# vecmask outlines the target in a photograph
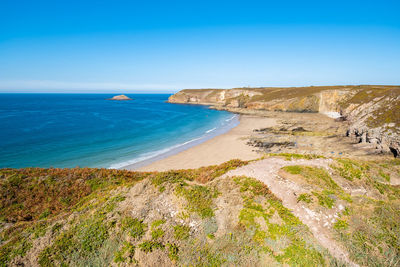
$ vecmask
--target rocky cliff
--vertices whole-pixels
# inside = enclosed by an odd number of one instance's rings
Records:
[[[185,89],[171,96],[167,102],[174,103],[204,104],[213,106],[214,108],[230,110],[237,108],[256,110],[295,112],[319,112],[334,118],[341,118],[349,121],[348,135],[360,142],[366,142],[374,144],[379,151],[386,152],[391,152],[397,157],[400,153],[400,86],[383,86],[363,85],[361,86],[321,86],[281,88],[246,88],[222,89]]]

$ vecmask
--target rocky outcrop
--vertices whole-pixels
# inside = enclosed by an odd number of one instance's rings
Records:
[[[247,100],[253,97],[258,95],[262,95],[262,93],[253,90],[239,89],[231,89],[227,90],[221,89],[185,89],[169,97],[168,102],[173,103],[185,103],[198,104],[219,105],[231,107],[238,107]]]
[[[107,100],[115,100],[119,101],[128,100],[134,100],[130,98],[125,95],[118,95],[116,96],[115,96]]]
[[[245,88],[223,89],[198,89],[194,90],[188,89],[180,91],[169,98],[168,103],[185,103],[210,105],[218,109],[235,110],[239,109],[296,112],[318,112],[333,118],[349,121],[348,135],[359,141],[374,144],[379,151],[386,152],[392,152],[395,156],[400,155],[400,86],[379,86],[366,85],[362,86],[338,86],[275,88]]]
[[[306,93],[302,92],[301,88],[277,88],[233,89],[224,90],[218,89],[189,89],[183,90],[171,96],[167,101],[171,103],[180,103],[203,104],[230,108],[245,108],[257,110],[282,111],[295,112],[320,112],[320,110],[327,111],[338,111],[339,107],[334,104],[346,94],[346,91],[342,91],[334,89],[321,92],[318,87],[312,87],[311,93]]]
[[[355,138],[357,142],[364,143],[364,142],[373,144],[375,148],[383,152],[391,152],[397,158],[400,154],[400,90],[395,88],[372,92],[372,91],[366,93],[362,92],[359,92],[353,96],[353,98],[348,100],[346,104],[342,107],[342,113],[351,123],[347,133],[348,136]]]

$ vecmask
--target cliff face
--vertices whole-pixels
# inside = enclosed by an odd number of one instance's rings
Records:
[[[395,156],[400,155],[400,86],[378,86],[366,85],[364,86],[334,86],[312,87],[274,88],[254,88],[212,89],[183,90],[170,97],[168,102],[175,103],[206,104],[220,109],[241,108],[257,110],[297,112],[319,112],[334,118],[342,117],[349,121],[350,125],[347,134],[361,142],[375,143],[377,149],[386,152],[392,152]]]
[[[303,88],[246,88],[222,90],[220,89],[197,89],[193,90],[189,89],[183,90],[173,95],[169,98],[168,102],[173,103],[208,104],[210,105],[235,108],[239,107],[251,109],[275,111],[304,112],[318,112],[339,111],[337,103],[350,93],[350,88],[346,87],[305,87]]]
[[[397,86],[390,88],[381,88],[373,90],[360,90],[345,102],[341,104],[342,112],[351,123],[347,134],[358,139],[359,142],[366,142],[375,144],[377,149],[384,151],[391,151],[395,157],[400,156],[400,90]]]

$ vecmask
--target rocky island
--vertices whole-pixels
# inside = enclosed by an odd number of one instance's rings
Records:
[[[125,95],[118,95],[116,96],[115,96],[107,100],[125,101],[123,100],[134,100]]]

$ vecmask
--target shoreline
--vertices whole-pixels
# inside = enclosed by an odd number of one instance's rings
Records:
[[[253,147],[247,145],[248,138],[252,135],[254,129],[262,127],[273,127],[276,123],[276,119],[252,115],[239,115],[239,119],[240,123],[235,127],[224,133],[215,136],[205,141],[185,149],[179,152],[140,166],[136,164],[125,166],[123,169],[139,171],[165,171],[175,169],[186,169],[197,168],[205,166],[220,164],[233,159],[250,160],[255,159],[260,157],[260,153],[256,152]]]
[[[226,120],[229,123],[219,128],[214,128],[210,129],[200,136],[185,142],[163,149],[145,154],[141,157],[131,160],[131,164],[128,160],[127,164],[115,168],[111,167],[111,169],[134,170],[147,166],[153,163],[164,159],[177,154],[208,141],[214,138],[224,134],[236,127],[240,124],[240,114],[232,114],[232,117]]]
[[[193,169],[208,166],[221,164],[233,159],[252,160],[259,158],[266,153],[287,153],[317,155],[329,158],[334,157],[355,157],[368,159],[381,158],[383,154],[377,153],[374,146],[357,142],[351,138],[344,136],[347,124],[336,120],[324,114],[316,113],[258,112],[247,114],[241,113],[239,125],[225,133],[214,137],[206,141],[175,154],[141,166],[128,166],[124,169],[139,171],[162,171],[182,169]],[[251,145],[247,144],[250,140]]]

